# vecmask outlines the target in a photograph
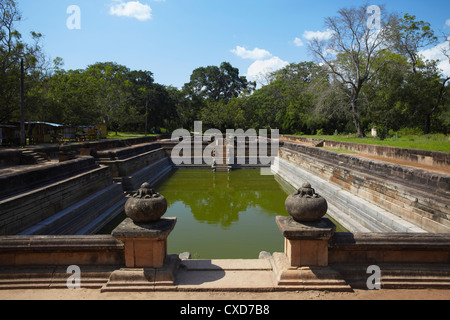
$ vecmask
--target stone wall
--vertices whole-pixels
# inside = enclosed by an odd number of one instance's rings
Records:
[[[144,145],[137,146],[105,151],[97,154],[99,163],[109,167],[114,178],[114,181],[120,184],[125,192],[132,193],[139,189],[143,182],[147,182],[154,184],[156,183],[172,170],[172,164],[164,149],[162,149],[160,143],[153,143]]]
[[[142,153],[132,153],[127,157],[122,157],[119,159],[99,159],[98,163],[109,167],[114,178],[129,176],[138,171],[166,157],[165,151],[158,146],[160,145],[153,145],[149,145],[148,151],[144,149]]]
[[[331,268],[338,271],[348,284],[353,288],[367,289],[367,280],[370,275],[366,272],[369,266],[378,266],[381,271],[381,284],[384,289],[429,288],[447,289],[450,285],[450,234],[365,234],[337,233],[330,239],[328,254],[329,264]]]
[[[96,151],[94,153],[95,158],[101,161],[114,160],[118,160],[127,159],[131,157],[141,155],[148,152],[161,148],[160,144],[154,142],[152,143],[142,144],[133,146],[129,146],[118,148]]]
[[[311,145],[315,145],[321,142],[323,147],[344,149],[357,152],[363,154],[389,158],[393,159],[402,160],[419,164],[449,169],[450,165],[450,153],[421,150],[391,147],[387,146],[374,145],[326,140],[302,137],[290,136],[285,135],[280,138],[280,141],[295,143],[304,143]]]
[[[25,191],[59,181],[69,177],[89,171],[98,167],[95,161],[92,157],[82,157],[70,161],[43,166],[30,167],[29,169],[23,170],[17,172],[15,171],[9,174],[5,174],[0,177],[0,185],[4,186],[0,190],[0,199]]]
[[[0,166],[6,166],[17,165],[21,164],[21,159],[22,151],[20,150],[2,150],[0,153]]]
[[[313,277],[304,279],[300,278],[290,280],[302,281],[300,286],[285,286],[275,284],[271,287],[266,287],[267,291],[308,290],[307,283],[312,281],[311,291],[336,288],[337,279],[353,289],[367,289],[368,267],[374,265],[381,269],[381,284],[384,289],[433,288],[446,289],[450,288],[450,236],[446,234],[379,234],[335,233],[328,243],[328,267],[315,267],[291,268],[294,273],[298,270]],[[100,289],[107,283],[113,273],[125,269],[125,251],[124,244],[111,236],[16,236],[12,237],[0,237],[0,289],[36,289],[67,288],[67,280],[71,274],[67,274],[67,268],[72,265],[80,266],[81,272],[81,287]],[[208,277],[206,270],[198,270],[191,281],[197,282]],[[272,275],[268,274],[271,284],[277,271],[272,264]],[[230,288],[215,285],[213,290],[226,291]],[[257,269],[246,269],[246,275],[250,278]],[[177,290],[176,286],[162,287],[161,290]],[[137,292],[144,282],[139,282],[141,278],[137,278]],[[175,275],[182,271],[174,270]],[[320,283],[326,284],[321,289]],[[158,289],[153,285],[153,291]]]
[[[93,141],[87,142],[89,148],[96,152],[115,149],[120,149],[143,144],[149,144],[157,141],[171,138],[171,135],[159,135],[157,136],[152,136],[137,138],[119,140],[109,139],[98,141]],[[22,150],[0,150],[0,166],[7,166],[20,165],[23,158],[22,155]],[[53,159],[57,159],[60,148],[57,144],[52,146],[36,146],[31,150],[44,154]],[[81,143],[72,143],[64,146],[65,151],[77,152],[79,153],[80,149],[84,147],[85,143],[79,142]]]
[[[111,236],[96,236],[24,236],[0,237],[0,266],[18,267],[29,266],[66,266],[75,265],[84,266],[84,265],[101,267],[104,266],[124,266],[124,244]]]
[[[448,175],[361,158],[345,154],[341,154],[303,145],[288,143],[283,143],[279,155],[281,159],[286,161],[333,185],[373,204],[412,223],[429,232],[450,232],[450,209],[448,203],[450,195],[450,176]]]
[[[426,231],[409,222],[404,220],[382,208],[373,204],[330,182],[313,173],[282,159],[278,159],[273,169],[281,178],[297,189],[305,182],[311,183],[315,190],[328,200],[328,215],[330,216],[347,230],[353,232],[408,232],[421,233]]]
[[[74,205],[78,202],[112,185],[113,181],[109,168],[102,166],[97,167],[84,173],[75,174],[71,177],[35,188],[4,199],[0,201],[0,235],[11,235],[19,233],[37,224]]]

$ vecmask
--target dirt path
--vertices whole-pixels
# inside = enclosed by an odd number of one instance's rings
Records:
[[[404,161],[390,158],[380,157],[376,156],[357,153],[358,154],[352,154],[352,155],[364,158],[380,161],[391,163],[403,166],[406,166],[419,169],[442,173],[450,175],[450,169],[448,169],[436,167],[425,165],[414,163],[408,161]]]
[[[341,293],[310,291],[288,292],[255,293],[247,292],[230,293],[216,292],[154,292],[146,293],[142,292],[138,293],[102,293],[98,290],[80,289],[81,290],[53,289],[45,290],[0,290],[0,300],[179,300],[254,300],[261,300],[265,301],[276,300],[281,300],[285,301],[290,300],[450,300],[450,290],[381,290],[377,291],[357,290],[351,293]]]

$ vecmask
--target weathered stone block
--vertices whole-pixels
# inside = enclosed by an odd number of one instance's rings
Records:
[[[131,219],[127,219],[112,232],[112,236],[123,242],[125,246],[125,261],[127,268],[162,268],[164,265],[164,261],[167,255],[167,238],[175,226],[177,218],[163,218],[157,222],[146,224],[136,224]]]
[[[285,252],[289,260],[290,266],[294,267],[311,266],[317,266],[324,267],[328,265],[328,241],[333,235],[337,227],[327,218],[323,218],[317,222],[297,222],[291,217],[277,217],[276,220],[278,226],[285,239]]]

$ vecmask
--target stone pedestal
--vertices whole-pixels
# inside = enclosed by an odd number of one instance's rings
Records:
[[[137,224],[128,218],[112,232],[112,236],[123,242],[125,246],[125,262],[127,268],[162,268],[164,265],[164,261],[167,255],[167,238],[175,226],[177,218],[163,218],[155,223],[145,224]]]
[[[328,242],[335,233],[336,227],[329,219],[323,218],[316,222],[297,222],[291,217],[276,217],[276,222],[281,232],[285,239],[285,253],[273,253],[274,271],[275,271],[278,285],[295,290],[318,290],[341,291],[351,291],[351,287],[344,281],[339,273],[328,266]]]
[[[80,155],[81,156],[90,156],[91,154],[92,149],[90,148],[81,148],[79,149]]]
[[[317,222],[297,222],[291,217],[277,217],[276,220],[278,226],[282,234],[285,238],[285,252],[292,267],[313,266],[325,267],[328,266],[328,243],[337,228],[329,219],[323,218]]]
[[[174,228],[177,221],[177,218],[163,218],[156,222],[146,224],[133,222],[129,217],[112,232],[112,236],[124,243],[126,268],[114,271],[111,275],[109,280],[102,289],[102,292],[122,292],[145,291],[154,291],[158,287],[166,287],[167,290],[174,286],[176,273],[179,266],[180,261],[177,255],[167,255],[167,239],[169,235]]]

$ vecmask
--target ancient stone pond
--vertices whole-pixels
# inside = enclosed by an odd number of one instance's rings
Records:
[[[246,169],[229,172],[215,172],[205,169],[180,169],[174,171],[154,188],[167,199],[168,203],[167,217],[176,217],[178,221],[177,226],[172,233],[168,246],[168,251],[174,253],[191,252],[192,258],[203,259],[240,259],[257,258],[262,250],[270,252],[281,251],[284,245],[283,240],[275,223],[275,216],[280,215],[288,216],[285,206],[285,201],[288,195],[295,192],[294,188],[278,176],[274,175],[262,175],[259,169]],[[106,234],[125,218],[124,213],[101,232]],[[337,231],[345,231],[341,226]]]

